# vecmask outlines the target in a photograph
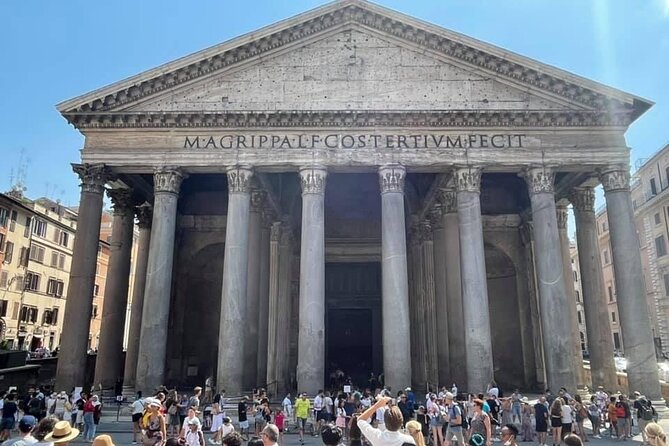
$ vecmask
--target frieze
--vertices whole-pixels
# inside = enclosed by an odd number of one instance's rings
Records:
[[[582,212],[594,212],[595,200],[595,195],[593,187],[585,187],[583,188],[575,188],[569,196],[569,200],[572,204],[575,209]]]
[[[543,167],[529,168],[524,170],[523,175],[526,181],[530,194],[549,193],[554,193],[554,188],[555,172],[549,167],[541,166]]]
[[[184,178],[183,172],[178,168],[159,168],[154,173],[154,193],[167,193],[178,194],[180,189],[181,183]]]
[[[601,183],[605,192],[613,192],[623,190],[630,190],[630,175],[628,167],[616,167],[609,169],[600,171],[599,175]]]
[[[229,193],[250,193],[251,180],[253,173],[252,169],[248,167],[236,166],[228,169],[227,168],[228,189]]]
[[[326,184],[327,170],[322,167],[308,167],[300,169],[300,179],[302,194],[324,194]]]
[[[454,127],[461,128],[494,127],[512,128],[517,127],[587,127],[596,126],[627,127],[632,121],[632,112],[611,110],[577,111],[544,110],[534,111],[488,110],[392,111],[363,110],[359,111],[338,111],[282,111],[202,113],[128,112],[111,112],[107,113],[89,112],[64,113],[71,124],[80,129],[99,128],[224,128],[331,127],[350,128],[383,127],[399,128],[412,127]]]
[[[473,192],[480,193],[480,182],[482,173],[482,169],[479,167],[466,167],[464,168],[459,168],[455,169],[454,174],[455,187],[457,191],[466,192]]]
[[[404,167],[399,165],[393,165],[391,166],[383,166],[379,168],[379,177],[381,193],[396,192],[404,193],[404,186],[406,171]]]
[[[82,192],[88,192],[100,194],[104,193],[104,186],[106,182],[114,179],[114,176],[111,171],[107,166],[100,164],[72,164],[72,170],[80,176]]]
[[[521,82],[584,105],[602,110],[631,109],[634,105],[625,103],[568,80],[562,79],[533,67],[528,67],[451,38],[357,5],[351,4],[324,13],[318,16],[244,44],[205,57],[186,66],[162,73],[151,78],[90,101],[70,111],[88,111],[111,110],[213,73],[252,58],[257,58],[268,52],[277,50],[302,39],[351,22],[357,23],[415,44],[432,51],[499,75],[508,79]]]

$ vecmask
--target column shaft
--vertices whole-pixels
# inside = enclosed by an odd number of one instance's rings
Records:
[[[465,342],[466,347],[465,356],[468,389],[478,391],[485,388],[493,378],[492,342],[491,338],[489,308],[482,227],[480,200],[480,184],[481,170],[476,168],[463,168],[456,171],[457,204],[460,242],[461,250],[468,255],[461,256],[462,301],[467,303],[463,307]]]
[[[423,314],[425,295],[423,264],[419,225],[415,216],[411,216],[412,222],[410,227],[409,246],[408,256],[410,260],[410,264],[407,269],[407,276],[412,278],[409,298],[410,338],[412,370],[411,384],[417,391],[422,391],[426,388],[427,378],[427,366],[426,333]]]
[[[593,389],[602,386],[606,389],[613,390],[618,389],[614,357],[614,350],[609,319],[608,306],[603,298],[605,294],[602,267],[598,241],[596,217],[594,209],[595,195],[592,188],[576,189],[570,198],[573,204],[576,226],[576,231],[581,284],[587,334],[590,365]]]
[[[152,208],[148,203],[136,208],[136,212],[138,220],[139,234],[137,252],[137,258],[135,264],[135,271],[129,328],[128,342],[124,370],[124,387],[134,388],[136,380],[136,372],[141,328],[142,314],[144,299],[148,257],[150,244],[151,232],[150,228],[152,215]]]
[[[422,324],[425,329],[425,341],[427,380],[430,388],[433,392],[438,389],[439,379],[438,375],[437,332],[436,306],[435,289],[434,254],[432,228],[428,221],[421,222],[421,237],[422,241],[421,248],[423,262],[424,305],[422,309]]]
[[[278,348],[277,328],[279,313],[279,242],[281,234],[281,223],[275,222],[271,227],[271,239],[270,243],[269,266],[268,307],[268,331],[267,364],[267,382],[268,390],[271,394],[278,395],[278,390],[277,354]]]
[[[81,178],[81,190],[76,237],[74,242],[72,259],[64,318],[67,323],[63,324],[56,375],[56,388],[61,389],[70,389],[76,386],[84,386],[88,338],[92,308],[92,298],[95,281],[96,266],[99,238],[104,186],[109,177],[109,170],[103,165],[73,165],[73,169]]]
[[[254,190],[251,194],[251,206],[248,230],[248,252],[247,275],[246,306],[247,321],[244,339],[244,362],[243,383],[244,389],[251,389],[262,383],[257,383],[256,379],[258,355],[258,342],[260,290],[260,263],[262,216],[263,192]]]
[[[383,358],[385,383],[393,389],[403,388],[411,382],[411,361],[406,359],[411,357],[409,334],[410,327],[409,319],[406,242],[404,203],[404,182],[406,173],[404,167],[397,165],[392,165],[379,168],[382,209],[382,303],[383,325]]]
[[[99,343],[96,361],[94,384],[105,390],[113,389],[117,381],[122,375],[122,364],[123,338],[128,296],[131,254],[133,238],[134,216],[131,193],[130,189],[111,189],[108,193],[114,205],[112,233],[110,247],[110,254],[102,313]]]
[[[324,226],[324,197],[326,181],[326,170],[317,166],[300,169],[300,176],[302,192],[302,213],[301,236],[298,351],[297,380],[299,388],[311,395],[315,395],[319,389],[323,388],[324,379],[325,353],[325,253]]]
[[[645,293],[638,238],[629,188],[629,169],[625,167],[603,171],[600,176],[605,191],[617,296],[617,303],[627,366],[629,392],[638,391],[654,400],[660,399],[661,395],[658,377],[658,371],[651,325]]]
[[[438,373],[438,378],[437,382],[442,385],[447,385],[451,379],[450,366],[449,332],[448,309],[448,285],[446,268],[448,255],[447,250],[447,236],[444,221],[444,213],[441,205],[437,204],[431,213],[430,217],[434,233],[433,237],[434,257],[434,277],[435,293],[436,315],[436,338]]]
[[[540,300],[540,313],[542,326],[547,384],[551,388],[565,387],[572,392],[576,387],[576,379],[573,367],[573,354],[569,305],[566,293],[560,242],[557,225],[556,208],[554,196],[554,173],[547,168],[527,169],[526,178],[529,187],[532,213],[534,237],[536,248],[536,269]]]
[[[259,302],[258,321],[257,374],[256,383],[264,387],[267,382],[267,362],[269,311],[269,302],[270,238],[270,217],[267,212],[263,212],[262,221],[260,255],[259,280]]]
[[[570,248],[570,243],[567,231],[568,217],[568,211],[566,205],[556,205],[557,213],[557,220],[563,270],[563,278],[565,285],[566,294],[569,305],[569,318],[571,329],[571,339],[573,366],[577,385],[581,388],[590,384],[585,382],[585,372],[583,366],[583,359],[580,338],[580,331],[578,323],[578,312],[576,302],[574,282],[572,275]]]
[[[217,387],[235,395],[240,394],[243,389],[244,362],[241,358],[246,357],[244,352],[247,322],[246,311],[247,287],[247,271],[249,251],[250,189],[251,169],[246,167],[232,167],[227,170],[228,186],[228,206],[226,224],[225,251],[223,272],[219,339],[218,340],[218,350]]]
[[[279,271],[277,336],[276,337],[279,341],[277,345],[277,357],[276,361],[277,377],[277,387],[280,394],[284,394],[290,391],[290,363],[291,325],[291,311],[292,307],[291,296],[291,283],[293,267],[292,234],[291,229],[287,221],[282,223],[282,229],[281,238],[279,246]]]
[[[151,394],[163,383],[164,377],[170,305],[177,207],[180,186],[183,176],[178,169],[160,169],[154,175],[154,197],[151,241],[149,250],[143,308],[135,387],[146,395]]]

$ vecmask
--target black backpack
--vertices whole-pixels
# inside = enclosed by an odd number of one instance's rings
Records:
[[[644,420],[649,421],[653,420],[653,409],[651,403],[643,398],[638,401],[639,403],[639,417]]]

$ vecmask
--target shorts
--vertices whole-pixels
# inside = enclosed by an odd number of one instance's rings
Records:
[[[241,421],[239,422],[239,426],[240,430],[243,429],[249,429],[249,424],[248,420],[244,420],[246,421]]]
[[[573,432],[572,431],[572,423],[563,423],[562,426],[562,433],[564,434]]]
[[[620,429],[626,429],[628,423],[628,419],[626,418],[618,418],[617,421],[617,428]]]
[[[3,418],[0,422],[0,428],[4,430],[13,430],[15,425],[15,418],[13,417],[6,417],[8,418]]]
[[[300,426],[302,430],[304,430],[306,426],[307,418],[298,418],[298,423]]]
[[[551,417],[551,427],[556,428],[558,427],[562,427],[562,423],[561,418],[555,417]]]
[[[134,413],[136,414],[132,414],[132,419],[133,423],[136,423],[140,421],[142,417],[142,413]]]
[[[315,416],[316,421],[320,421],[322,420],[327,422],[328,420],[328,414],[323,410],[318,410],[320,411],[315,411],[316,413],[316,418]]]

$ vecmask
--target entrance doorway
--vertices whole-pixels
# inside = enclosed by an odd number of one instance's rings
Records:
[[[364,388],[367,384],[371,373],[378,375],[382,367],[380,263],[376,262],[367,263],[326,263],[326,383],[329,388],[340,388],[346,378],[350,377],[353,384]]]

